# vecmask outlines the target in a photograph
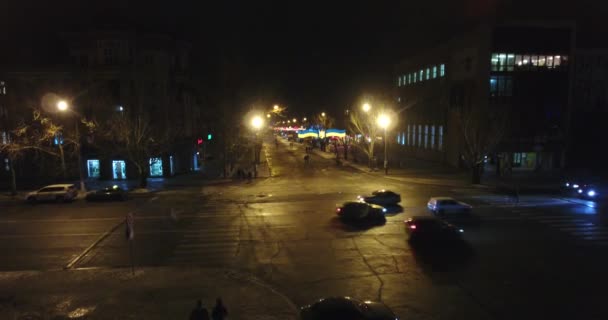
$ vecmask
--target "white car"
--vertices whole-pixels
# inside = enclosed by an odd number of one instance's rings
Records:
[[[38,190],[31,192],[26,195],[25,200],[31,203],[42,201],[56,201],[60,202],[71,201],[75,199],[78,193],[77,190],[73,184],[56,184],[52,185],[46,186]]]
[[[441,216],[452,214],[471,214],[472,206],[463,202],[457,201],[450,197],[433,197],[428,201],[427,205],[428,209],[436,215]]]

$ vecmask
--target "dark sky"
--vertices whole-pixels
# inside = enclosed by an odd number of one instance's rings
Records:
[[[391,85],[393,65],[401,58],[447,37],[451,31],[489,16],[513,13],[523,16],[537,12],[566,16],[575,11],[595,12],[595,6],[602,1],[558,1],[443,0],[407,1],[215,1],[125,1],[108,0],[94,4],[80,0],[58,1],[12,1],[1,5],[0,26],[5,32],[2,37],[20,38],[20,47],[55,31],[97,27],[136,27],[155,31],[166,30],[192,42],[195,49],[196,70],[213,82],[217,76],[218,62],[227,58],[241,65],[243,83],[253,95],[261,96],[266,103],[280,103],[288,106],[292,112],[311,113],[304,110],[342,110],[363,94],[379,92]],[[3,43],[15,43],[9,39]]]

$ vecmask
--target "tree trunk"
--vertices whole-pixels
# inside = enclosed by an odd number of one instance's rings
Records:
[[[145,169],[145,167],[142,167],[138,166],[139,182],[139,187],[142,188],[146,188],[147,186],[147,172]]]
[[[16,175],[12,160],[11,159],[9,165],[10,163],[11,181],[11,195],[13,196],[17,195],[16,184]]]
[[[474,184],[480,184],[481,182],[481,178],[483,165],[481,164],[474,164],[472,168],[472,172],[471,183]]]

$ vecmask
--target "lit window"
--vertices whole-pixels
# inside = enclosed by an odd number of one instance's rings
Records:
[[[407,83],[406,79],[407,81],[407,79],[406,75],[403,75],[402,77],[402,81],[403,85],[406,85]]]
[[[422,147],[422,125],[418,125],[418,147]]]
[[[406,143],[406,136],[405,132],[402,132],[402,145],[405,145]]]
[[[515,58],[515,65],[519,67],[522,66],[523,62],[523,58],[522,55],[516,55]]]
[[[557,55],[555,56],[554,57],[553,64],[556,68],[560,66],[561,64],[561,56]]]
[[[414,77],[414,81],[412,82],[416,83],[417,81],[417,73],[413,73]]]
[[[497,77],[495,76],[491,76],[490,79],[490,92],[491,96],[495,96],[498,91],[497,87]]]
[[[161,176],[163,175],[163,171],[162,160],[161,158],[150,158],[149,160],[150,172],[150,176]]]
[[[6,86],[4,81],[0,81],[0,95],[6,95]]]
[[[406,143],[407,145],[411,145],[411,132],[410,125],[408,125],[407,128],[407,136]]]
[[[398,77],[398,87],[400,87],[402,85],[401,78],[402,77]]]
[[[97,159],[91,159],[87,160],[87,173],[89,178],[99,178],[100,176],[100,161]]]
[[[428,125],[425,125],[424,128],[424,148],[427,149],[428,147],[428,137],[429,139],[428,135],[429,131]]]
[[[438,150],[442,150],[443,146],[443,126],[439,126],[439,135],[438,146]]]
[[[424,70],[420,70],[419,73],[419,80],[422,82],[424,79]]]
[[[544,56],[539,56],[538,62],[538,66],[540,67],[544,67],[546,62],[546,57]]]
[[[412,141],[411,145],[414,146],[416,146],[416,140],[417,142],[416,135],[416,125],[412,125]]]
[[[441,64],[440,67],[440,77],[446,76],[445,75],[445,64]]]
[[[506,67],[507,55],[503,53],[501,53],[497,55],[498,57],[498,71],[506,71]]]
[[[430,78],[430,68],[427,68],[426,71],[426,80],[429,80]]]
[[[538,67],[538,56],[534,55],[532,56],[531,57],[531,62],[532,66],[536,67],[537,65]]]
[[[408,79],[408,83],[412,83],[412,74],[410,73],[407,75]]]
[[[9,142],[9,137],[8,132],[4,131],[3,131],[1,132],[0,133],[0,140],[1,144],[8,144]]]
[[[57,132],[53,140],[54,145],[59,145],[64,143],[64,141],[63,136],[61,132]]]
[[[546,67],[549,68],[553,68],[553,56],[547,56],[546,59]]]
[[[430,148],[433,149],[435,148],[435,125],[432,125],[431,128],[431,135],[430,144]]]
[[[432,77],[433,79],[437,77],[437,66],[433,66]]]
[[[524,67],[530,66],[529,65],[531,60],[530,55],[524,55],[523,58],[522,63]]]
[[[498,54],[494,53],[493,53],[491,57],[491,71],[498,71],[498,67],[499,63]]]
[[[507,54],[506,67],[507,65],[507,71],[512,71],[514,70],[515,60],[515,55],[513,54]]]

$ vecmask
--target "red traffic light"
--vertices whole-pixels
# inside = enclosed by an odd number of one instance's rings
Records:
[[[204,144],[203,143],[203,139],[202,138],[198,138],[197,140],[197,144],[200,145]]]

